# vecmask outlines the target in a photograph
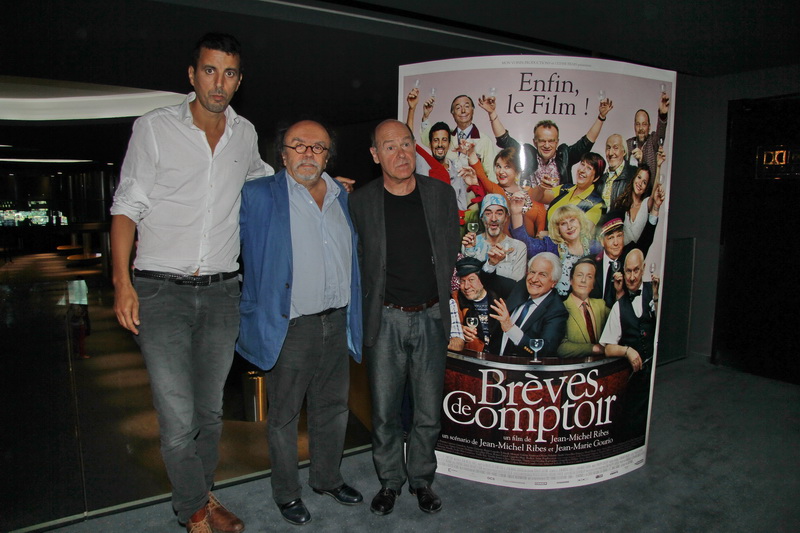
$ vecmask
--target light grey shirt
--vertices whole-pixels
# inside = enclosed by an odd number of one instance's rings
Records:
[[[327,189],[321,210],[305,187],[287,175],[290,210],[290,222],[292,243],[293,275],[290,318],[318,313],[327,309],[343,307],[349,304],[351,279],[352,253],[351,231],[344,213],[337,198],[342,190],[326,172],[320,177],[326,182]]]

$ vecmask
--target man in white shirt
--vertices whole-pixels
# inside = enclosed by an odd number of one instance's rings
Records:
[[[626,256],[624,266],[624,280],[626,291],[613,306],[599,341],[605,348],[605,355],[611,357],[625,357],[630,363],[633,373],[628,382],[620,418],[615,426],[620,440],[643,436],[646,429],[647,415],[647,404],[649,399],[651,372],[653,361],[656,324],[656,310],[658,302],[658,278],[654,277],[652,282],[642,283],[645,263],[642,250],[634,249]]]
[[[232,35],[207,34],[197,43],[187,77],[195,90],[182,104],[155,110],[136,120],[113,203],[111,235],[116,316],[121,325],[135,334],[146,363],[159,421],[162,455],[173,490],[172,503],[180,522],[193,532],[238,532],[244,530],[244,523],[221,505],[211,493],[221,432],[223,387],[231,365],[239,326],[239,283],[237,278],[239,246],[239,207],[244,180],[274,173],[259,157],[256,132],[251,123],[238,115],[228,106],[242,79],[240,44]],[[135,231],[139,230],[133,284],[129,266]]]
[[[475,145],[475,152],[480,160],[487,176],[491,181],[496,182],[494,171],[494,161],[495,151],[493,139],[481,132],[473,122],[474,111],[475,107],[472,98],[466,95],[459,95],[452,101],[450,111],[457,126],[451,132],[451,140],[447,154],[447,158],[454,166],[458,160],[462,166],[468,166],[467,156],[457,151],[462,141],[470,142]],[[426,146],[430,146],[428,135],[431,128],[427,118],[433,108],[433,98],[426,102],[425,116],[422,122],[421,140]]]

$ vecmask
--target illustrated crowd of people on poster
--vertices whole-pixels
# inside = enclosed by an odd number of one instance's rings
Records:
[[[554,488],[592,483],[636,469],[644,463],[656,349],[668,206],[675,82],[674,72],[603,60],[542,56],[499,56],[466,58],[402,66],[399,74],[398,117],[409,125],[417,141],[417,172],[450,183],[456,193],[462,225],[462,249],[454,279],[451,306],[460,317],[462,344],[451,345],[443,400],[442,433],[437,450],[442,473],[495,484],[527,488]]]

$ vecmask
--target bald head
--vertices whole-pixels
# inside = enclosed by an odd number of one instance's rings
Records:
[[[393,188],[404,186],[409,187],[406,192],[410,192],[410,187],[414,184],[415,158],[415,146],[413,134],[406,124],[393,119],[382,121],[375,129],[372,138],[372,145],[370,149],[374,162],[381,165],[385,185],[391,192]]]
[[[634,291],[640,288],[644,269],[644,256],[641,250],[637,249],[633,249],[625,258],[624,271],[624,275],[626,287],[629,291]]]
[[[635,115],[634,130],[639,143],[645,142],[650,130],[650,123],[649,114],[643,109],[639,109]]]

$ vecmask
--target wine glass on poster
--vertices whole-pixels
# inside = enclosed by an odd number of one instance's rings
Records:
[[[535,363],[539,363],[541,362],[538,357],[538,352],[543,348],[544,344],[544,339],[541,338],[529,339],[529,346],[534,352],[534,359],[530,362]]]

